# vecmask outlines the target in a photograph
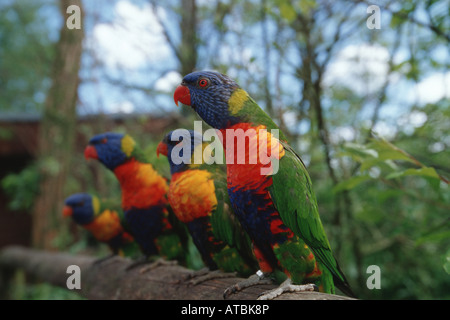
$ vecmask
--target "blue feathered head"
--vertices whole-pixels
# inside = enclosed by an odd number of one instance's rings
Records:
[[[90,139],[89,143],[84,152],[85,158],[87,159],[92,158],[98,160],[111,170],[113,170],[118,166],[122,164],[131,158],[135,147],[135,141],[128,135],[120,133],[109,132],[97,135]]]
[[[98,214],[100,210],[100,204],[98,198],[87,193],[76,193],[66,198],[65,202],[65,206],[63,210],[63,216],[71,216],[76,223],[82,225],[86,224],[91,223]]]
[[[182,171],[187,170],[192,163],[193,165],[193,156],[194,152],[198,146],[202,145],[203,142],[202,135],[196,131],[184,129],[177,129],[168,133],[159,144],[157,150],[157,154],[163,154],[168,157],[169,165],[170,163],[171,174]]]
[[[194,72],[187,75],[183,78],[182,82],[175,91],[174,96],[175,102],[178,106],[178,102],[191,106],[199,115],[203,120],[211,126],[217,129],[222,129],[240,121],[234,113],[233,106],[229,104],[230,100],[235,92],[240,89],[237,83],[226,75],[210,71],[202,71],[200,72]]]

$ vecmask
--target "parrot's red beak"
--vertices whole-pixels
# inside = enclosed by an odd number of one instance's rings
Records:
[[[157,156],[159,159],[159,154],[162,154],[166,156],[168,155],[168,148],[166,143],[162,142],[160,142],[157,147]]]
[[[73,212],[72,208],[69,206],[64,206],[63,211],[63,216],[66,217],[72,216]]]
[[[176,105],[178,106],[178,102],[180,102],[186,105],[191,105],[190,93],[189,89],[185,86],[183,85],[179,85],[176,89],[174,93],[174,100]]]
[[[91,158],[94,159],[98,159],[98,155],[96,150],[94,146],[90,145],[89,145],[85,148],[84,153],[84,155],[86,159],[87,160]]]

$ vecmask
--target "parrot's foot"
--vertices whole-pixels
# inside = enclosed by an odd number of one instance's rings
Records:
[[[185,280],[189,280],[188,284],[193,285],[197,285],[201,283],[209,280],[223,278],[232,277],[236,277],[236,273],[225,273],[219,270],[210,271],[208,268],[203,268],[188,275],[187,279]]]
[[[97,265],[102,263],[116,256],[116,254],[111,254],[109,255],[98,259],[93,262],[93,265]]]
[[[288,278],[277,288],[276,289],[264,292],[258,297],[258,300],[271,300],[277,297],[286,292],[297,292],[314,291],[318,291],[318,287],[314,284],[297,285],[293,285],[291,281],[292,280]]]
[[[229,287],[224,291],[223,295],[224,299],[226,299],[231,295],[244,289],[253,286],[263,284],[272,284],[273,280],[269,277],[270,273],[265,274],[261,271],[259,270],[255,273],[257,274],[252,275],[248,278]]]
[[[146,273],[147,272],[158,267],[163,266],[174,266],[178,264],[179,263],[175,260],[166,260],[162,258],[158,258],[157,260],[153,262],[149,265],[139,270],[140,274]]]

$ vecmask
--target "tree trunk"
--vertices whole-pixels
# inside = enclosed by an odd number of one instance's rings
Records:
[[[127,267],[134,261],[119,257],[115,257],[99,263],[93,263],[97,258],[87,256],[58,253],[11,246],[0,251],[0,279],[4,279],[0,286],[5,291],[5,275],[11,274],[12,270],[20,268],[29,276],[63,288],[67,288],[67,282],[74,283],[69,277],[75,275],[74,271],[67,273],[68,266],[75,265],[80,268],[80,290],[74,289],[87,299],[132,299],[147,300],[151,299],[170,300],[223,300],[223,293],[226,288],[244,279],[234,277],[211,279],[193,286],[186,278],[193,271],[177,265],[160,265],[145,272],[141,270],[149,265],[138,266],[127,270]],[[348,297],[314,292],[298,292],[296,293],[284,293],[275,300],[354,300]],[[274,288],[277,286],[268,284],[250,287],[230,296],[229,300],[254,300],[263,292]]]
[[[196,34],[197,32],[196,28],[197,26],[197,9],[195,0],[181,0],[181,22],[180,29],[182,34],[182,38],[180,47],[178,51],[181,67],[180,69],[182,77],[194,71],[196,67],[197,61],[197,42],[198,42]]]
[[[35,202],[33,213],[32,242],[35,247],[44,248],[52,248],[52,242],[63,222],[61,218],[62,202],[64,198],[64,187],[67,180],[74,143],[76,118],[76,107],[79,78],[78,74],[82,51],[83,29],[70,29],[66,27],[67,16],[66,11],[69,5],[77,5],[82,13],[82,5],[81,0],[60,0],[60,10],[63,17],[63,25],[61,29],[59,41],[56,46],[56,52],[52,74],[52,84],[46,99],[40,127],[38,161],[41,173],[40,193]]]
[[[177,51],[180,65],[180,73],[182,77],[196,70],[197,62],[197,46],[198,42],[197,33],[197,11],[196,0],[181,0],[181,18],[180,27],[182,39]],[[182,117],[193,117],[192,112],[187,108],[181,108],[180,110]]]

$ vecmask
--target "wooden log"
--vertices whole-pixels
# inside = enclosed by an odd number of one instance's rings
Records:
[[[73,255],[66,253],[44,251],[15,246],[11,246],[0,251],[0,271],[4,274],[10,274],[13,269],[22,269],[28,275],[53,285],[67,288],[67,279],[73,274],[67,272],[68,266],[75,265],[80,268],[81,280],[81,289],[78,290],[81,295],[92,300],[108,300],[112,299],[131,300],[223,300],[223,293],[226,288],[242,280],[242,278],[233,277],[208,280],[193,286],[186,278],[193,271],[178,265],[160,265],[146,272],[142,272],[146,265],[136,267],[131,269],[126,269],[134,261],[117,256],[96,264],[97,258],[84,255]],[[342,300],[351,298],[343,296],[312,292],[303,292],[299,293],[285,293],[275,299],[284,300]],[[275,288],[275,285],[258,285],[246,289],[229,297],[230,300],[255,300],[262,292]]]

